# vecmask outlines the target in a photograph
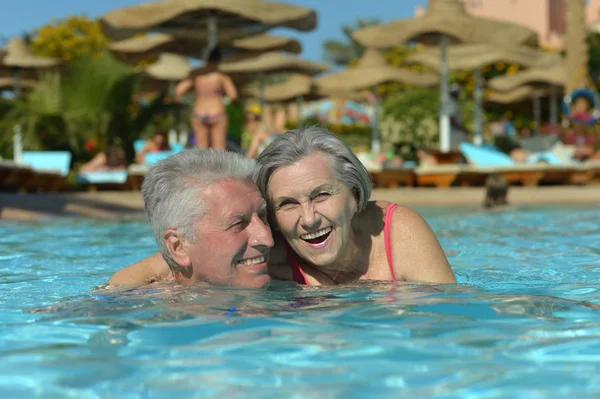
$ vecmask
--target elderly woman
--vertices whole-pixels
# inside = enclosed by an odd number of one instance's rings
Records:
[[[410,209],[383,201],[369,201],[371,190],[371,176],[350,149],[337,137],[321,127],[308,127],[287,132],[274,141],[257,159],[260,167],[256,182],[269,207],[271,228],[285,240],[277,240],[269,259],[269,271],[275,279],[292,280],[305,285],[328,285],[345,283],[361,279],[370,280],[391,280],[454,283],[455,279],[447,260],[432,230],[420,216]]]
[[[422,217],[408,208],[382,201],[369,201],[371,190],[370,175],[348,146],[333,134],[320,127],[309,127],[286,132],[270,144],[257,159],[259,166],[256,182],[268,205],[271,227],[275,234],[275,246],[269,254],[269,272],[274,279],[295,281],[303,285],[336,285],[361,280],[393,280],[438,283],[456,283],[455,278],[437,238]],[[154,274],[161,275],[160,270],[168,271],[167,265],[160,257],[153,255],[132,266],[134,273],[123,273],[136,278],[132,281],[111,281],[115,284],[132,283],[145,278],[139,276],[140,271],[152,270]]]

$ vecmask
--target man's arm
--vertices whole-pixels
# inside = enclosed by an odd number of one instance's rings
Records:
[[[171,271],[164,259],[160,253],[156,253],[114,273],[108,282],[109,286],[136,286],[148,284],[159,281],[169,280],[173,278]]]

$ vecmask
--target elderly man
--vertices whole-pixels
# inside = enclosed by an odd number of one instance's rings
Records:
[[[266,204],[251,177],[255,169],[254,161],[237,154],[207,149],[193,149],[176,154],[161,162],[149,170],[142,186],[142,193],[148,217],[161,253],[154,257],[162,256],[171,270],[147,270],[148,264],[162,263],[142,261],[116,272],[109,281],[110,285],[142,284],[168,280],[189,284],[200,282],[212,285],[257,288],[265,287],[271,281],[267,271],[267,261],[269,250],[273,245],[273,240],[267,220]]]

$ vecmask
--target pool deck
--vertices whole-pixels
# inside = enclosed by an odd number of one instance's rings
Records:
[[[142,198],[140,192],[100,191],[57,194],[26,194],[0,193],[0,220],[32,221],[58,217],[80,217],[103,218],[145,217]],[[478,206],[482,204],[484,193],[484,188],[454,188],[446,189],[424,188],[401,188],[397,189],[375,189],[371,199],[386,200],[409,206]],[[573,204],[600,204],[600,186],[549,186],[532,188],[522,187],[511,187],[508,197],[510,203],[514,205]]]

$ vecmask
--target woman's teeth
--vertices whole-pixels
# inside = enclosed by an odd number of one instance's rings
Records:
[[[307,240],[318,238],[327,234],[331,232],[332,228],[331,227],[328,227],[321,229],[314,233],[312,233],[300,235],[300,238]]]
[[[253,258],[242,260],[238,262],[239,264],[250,265],[263,263],[265,262],[265,258],[264,256],[260,256],[260,257]]]

